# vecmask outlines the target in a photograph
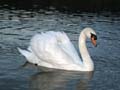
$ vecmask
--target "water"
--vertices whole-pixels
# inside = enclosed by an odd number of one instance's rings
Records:
[[[4,9],[6,10],[0,10],[0,90],[119,90],[120,88],[120,69],[119,71],[120,65],[119,66],[120,60],[120,35],[119,37],[120,31],[120,19],[119,14],[113,14],[108,12],[108,13],[104,12],[99,14],[97,13],[89,13],[71,14],[67,14],[61,13],[57,11],[53,11],[41,10],[36,12],[21,10],[10,10]],[[66,32],[75,46],[77,48],[78,48],[77,43],[79,34],[84,27],[91,27],[95,29],[97,33],[98,37],[98,47],[94,48],[91,43],[89,39],[87,42],[87,45],[90,53],[95,64],[95,71],[93,72],[72,72],[53,70],[49,70],[45,72],[41,71],[42,67],[37,67],[33,65],[29,64],[23,66],[26,61],[26,59],[18,52],[17,47],[25,48],[29,45],[29,41],[32,36],[37,33],[53,30],[54,31],[62,31]]]

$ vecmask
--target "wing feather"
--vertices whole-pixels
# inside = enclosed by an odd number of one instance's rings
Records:
[[[63,51],[67,53],[68,56],[72,58],[73,62],[77,63],[75,64],[80,63],[78,64],[82,63],[82,62],[74,46],[66,34],[63,32],[60,37],[59,35],[60,38],[62,36],[61,41],[61,44],[59,45]]]
[[[63,32],[59,32],[49,31],[49,32],[38,34],[34,36],[31,40],[31,43],[30,43],[32,51],[34,52],[36,56],[45,62],[50,63],[54,65],[61,64],[77,63],[80,63],[81,62],[77,53],[73,45],[70,41],[67,35]]]

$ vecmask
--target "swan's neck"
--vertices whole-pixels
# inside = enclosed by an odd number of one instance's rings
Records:
[[[88,50],[86,46],[86,41],[87,37],[85,32],[83,32],[85,31],[81,32],[79,39],[79,48],[83,62],[84,69],[90,71],[94,70],[94,64],[89,54]]]

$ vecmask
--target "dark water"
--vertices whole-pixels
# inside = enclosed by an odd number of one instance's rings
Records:
[[[33,12],[22,10],[0,10],[0,90],[119,90],[120,88],[120,54],[120,18],[119,14],[113,14],[104,12],[99,14],[97,13],[89,13],[71,14],[67,14],[61,13],[57,11],[49,11],[41,10],[37,12]],[[25,65],[23,68],[23,65],[26,61],[26,59],[18,52],[16,48],[18,47],[25,48],[29,45],[29,39],[35,34],[40,32],[53,30],[54,31],[65,31],[68,35],[76,47],[77,49],[77,43],[79,34],[84,27],[91,27],[95,29],[98,35],[98,47],[96,48],[93,47],[89,40],[87,42],[88,48],[91,55],[95,64],[95,71],[93,72],[76,72],[58,71],[58,70],[42,72],[41,67],[37,67],[33,65]]]
[[[64,11],[70,11],[74,12],[85,11],[91,12],[92,10],[92,12],[107,11],[112,11],[116,12],[117,10],[119,13],[120,9],[120,1],[118,0],[10,0],[12,1],[8,0],[0,0],[0,8],[16,9],[21,9],[34,10],[32,9],[37,10],[41,9],[39,8],[49,9],[50,6],[51,8],[51,6],[57,9],[57,10]]]

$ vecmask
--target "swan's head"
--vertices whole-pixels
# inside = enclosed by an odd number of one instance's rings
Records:
[[[92,44],[96,47],[97,45],[97,41],[96,43],[97,37],[96,32],[91,28],[86,28],[83,30],[86,36],[91,39]]]

